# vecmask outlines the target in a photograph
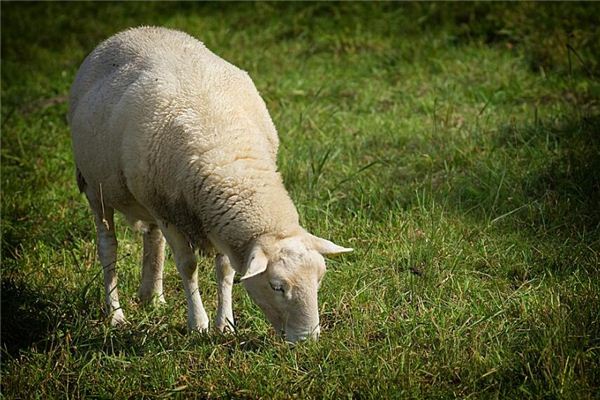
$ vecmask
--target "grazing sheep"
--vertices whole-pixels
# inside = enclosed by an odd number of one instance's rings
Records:
[[[188,305],[188,326],[194,330],[207,330],[209,322],[198,289],[195,249],[212,245],[219,254],[216,258],[218,293],[217,328],[223,330],[233,326],[231,295],[234,273],[238,272],[250,296],[264,312],[275,329],[290,341],[319,336],[317,291],[325,270],[324,256],[351,251],[308,233],[300,226],[297,212],[284,186],[276,165],[278,137],[265,105],[248,74],[213,54],[200,42],[185,33],[157,27],[141,27],[119,33],[100,44],[84,61],[71,88],[69,116],[79,189],[85,193],[95,217],[99,257],[103,267],[106,298],[113,325],[126,320],[119,303],[115,266],[117,245],[113,216],[116,209],[143,231],[143,266],[139,296],[143,302],[154,298],[164,302],[162,283],[165,238],[172,250],[184,287]]]

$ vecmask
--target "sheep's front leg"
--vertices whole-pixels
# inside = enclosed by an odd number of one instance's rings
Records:
[[[164,257],[165,239],[160,229],[155,224],[151,224],[143,234],[143,260],[141,285],[138,292],[140,299],[143,303],[148,303],[153,300],[159,303],[165,303],[163,292],[163,273]]]
[[[190,330],[196,330],[203,331],[208,329],[209,321],[200,296],[197,279],[197,266],[196,257],[192,248],[185,238],[173,225],[161,223],[159,225],[167,242],[172,250],[178,271],[182,279],[187,300],[188,310],[188,326]]]
[[[95,213],[95,223],[97,231],[97,244],[99,257],[103,270],[104,281],[107,310],[108,314],[111,318],[111,325],[115,326],[126,322],[125,317],[120,305],[118,296],[116,267],[117,257],[117,243],[114,226],[114,209],[107,207],[100,213]]]
[[[215,260],[215,265],[218,287],[218,304],[216,320],[216,326],[222,333],[227,329],[233,330],[234,324],[232,305],[232,293],[233,281],[235,272],[231,266],[228,257],[224,255],[218,255]]]

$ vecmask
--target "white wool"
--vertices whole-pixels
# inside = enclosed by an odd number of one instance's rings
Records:
[[[76,164],[90,187],[99,187],[102,183],[104,203],[126,213],[131,210],[139,220],[159,219],[179,226],[193,243],[203,242],[208,234],[213,234],[235,251],[241,251],[248,242],[262,234],[287,235],[298,229],[298,215],[283,185],[275,164],[278,142],[277,133],[264,103],[247,73],[216,56],[200,42],[185,33],[161,28],[148,27],[128,30],[112,37],[101,44],[86,58],[72,87],[70,115]],[[198,220],[186,221],[191,211]],[[193,209],[181,213],[182,204]]]
[[[325,269],[323,259],[314,258],[318,247],[330,253],[349,251],[332,243],[310,236],[300,227],[297,212],[284,186],[276,165],[278,135],[265,105],[248,74],[212,53],[199,41],[184,33],[163,28],[141,27],[119,33],[100,44],[83,62],[71,89],[69,118],[80,189],[84,191],[96,216],[101,260],[106,266],[116,262],[116,245],[112,217],[112,209],[120,211],[131,221],[147,227],[144,239],[152,256],[145,261],[141,293],[161,291],[162,260],[163,234],[174,251],[177,266],[184,280],[188,300],[190,327],[206,329],[207,318],[197,290],[195,257],[186,244],[201,247],[211,243],[224,257],[217,260],[219,283],[219,325],[231,316],[230,299],[232,268],[239,273],[262,277],[246,284],[252,297],[268,314],[273,308],[273,295],[251,287],[268,281],[272,269],[285,262],[281,248],[294,247],[297,268],[290,268],[285,278],[291,282],[309,282],[296,291],[312,298],[296,300],[312,307],[305,322],[294,321],[300,336],[312,334],[318,325],[315,283]],[[104,271],[108,308],[118,314],[117,322],[123,319],[116,292],[116,273]],[[309,262],[310,266],[300,270],[299,265]],[[252,254],[262,256],[252,262]],[[315,245],[306,247],[303,240]]]

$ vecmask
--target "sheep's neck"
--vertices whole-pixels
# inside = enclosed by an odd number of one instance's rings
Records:
[[[202,216],[202,224],[208,236],[221,251],[226,247],[228,255],[240,260],[231,260],[242,262],[249,244],[259,237],[265,235],[271,235],[277,237],[285,237],[298,229],[299,225],[297,212],[283,184],[280,176],[269,161],[240,158],[207,172],[196,183],[194,193],[194,204],[198,207],[197,214]]]

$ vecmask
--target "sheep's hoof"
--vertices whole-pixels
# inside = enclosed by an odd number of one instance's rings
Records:
[[[138,296],[142,305],[147,306],[158,307],[163,305],[166,304],[166,301],[163,294],[161,292],[160,294],[154,293],[149,293],[149,294],[139,292]]]
[[[117,309],[112,313],[110,322],[111,326],[116,327],[123,326],[127,324],[127,321],[122,310],[121,309]]]
[[[209,325],[208,320],[206,321],[195,323],[188,322],[188,327],[191,333],[192,332],[207,333],[209,329]]]
[[[228,319],[224,321],[218,321],[215,325],[216,328],[219,333],[224,334],[231,334],[235,333],[235,327],[233,323],[233,322]]]

